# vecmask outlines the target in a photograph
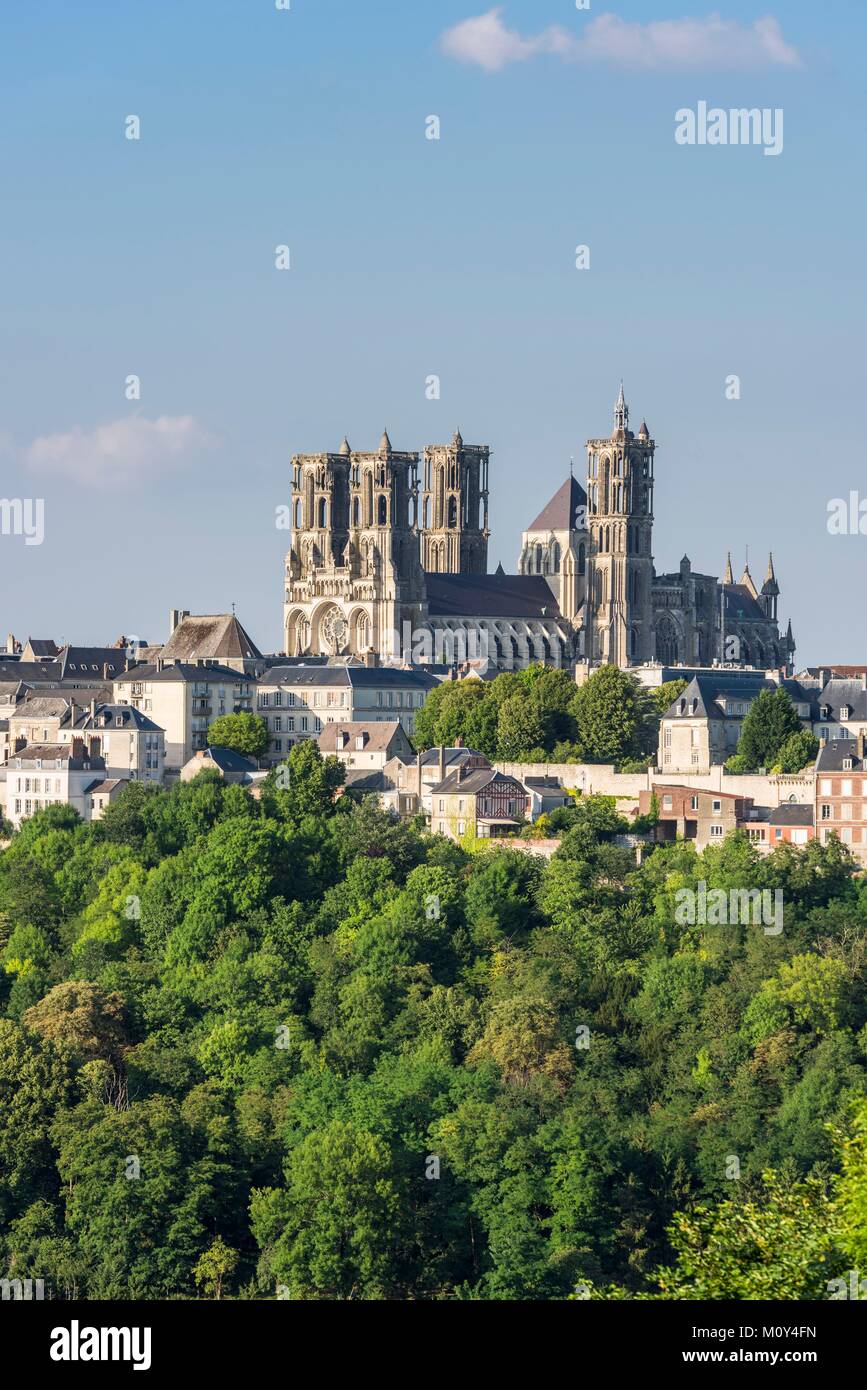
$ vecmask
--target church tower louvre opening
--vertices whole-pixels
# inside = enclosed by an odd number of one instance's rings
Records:
[[[654,654],[653,615],[651,593],[653,578],[652,535],[655,443],[643,422],[636,436],[629,428],[629,411],[621,383],[611,436],[588,440],[587,502],[590,551],[588,561],[585,653],[592,662],[607,662],[623,667],[653,659]]]
[[[424,450],[421,532],[421,560],[423,569],[429,572],[487,574],[489,533],[488,516],[490,450],[488,446],[465,445],[460,432],[456,431],[450,445],[427,445]]]

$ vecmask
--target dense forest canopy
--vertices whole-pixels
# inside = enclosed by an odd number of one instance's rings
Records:
[[[867,1006],[864,971],[867,890],[842,845],[783,846],[764,859],[738,834],[699,855],[683,842],[654,849],[641,865],[613,840],[617,822],[587,806],[550,862],[517,850],[473,852],[340,793],[342,768],[306,742],[265,783],[259,800],[208,771],[166,793],[134,784],[92,825],[58,804],[28,820],[0,856],[0,1260],[7,1278],[43,1278],[52,1298],[287,1297],[303,1299],[824,1298],[867,1259]],[[683,920],[678,893],[754,888],[782,894],[783,928]]]

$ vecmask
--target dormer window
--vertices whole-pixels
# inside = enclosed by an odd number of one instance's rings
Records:
[[[843,770],[847,771],[851,771],[853,767],[853,760],[851,757],[843,758],[842,765]]]
[[[850,706],[845,705],[840,708],[840,716],[841,720],[848,720],[850,717]]]
[[[679,703],[679,712],[682,716],[685,712],[686,708],[686,701],[682,698]]]

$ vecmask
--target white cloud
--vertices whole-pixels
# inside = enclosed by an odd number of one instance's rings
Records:
[[[524,36],[504,24],[502,7],[495,7],[485,14],[461,22],[441,35],[441,48],[446,55],[492,72],[541,54],[555,54],[565,60],[639,70],[751,69],[776,66],[795,68],[803,65],[797,50],[784,40],[778,19],[769,16],[756,20],[751,26],[724,19],[717,13],[701,18],[631,22],[609,13],[587,21],[576,34],[554,25],[533,36]]]
[[[447,55],[463,62],[479,65],[488,71],[496,71],[514,62],[530,58],[540,53],[553,52],[568,56],[568,51],[575,41],[569,33],[558,26],[549,27],[536,37],[526,38],[505,26],[501,18],[502,8],[495,8],[484,15],[462,21],[441,36],[441,47]]]
[[[118,487],[156,473],[182,461],[184,456],[213,441],[191,416],[162,416],[152,420],[139,416],[128,416],[87,431],[77,426],[66,432],[42,436],[33,441],[25,452],[26,463],[35,471],[58,474],[89,486]]]

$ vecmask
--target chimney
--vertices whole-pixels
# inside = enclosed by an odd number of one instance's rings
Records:
[[[456,778],[458,785],[462,782],[464,775],[464,767],[462,763],[459,763],[457,767],[456,774]]]
[[[863,761],[867,755],[867,736],[862,730],[857,737],[857,741],[858,757]]]
[[[156,661],[156,670],[159,672],[163,670],[164,666],[164,662],[162,658],[158,657]]]
[[[416,777],[417,785],[416,792],[419,797],[421,796],[422,788],[422,755],[419,751],[416,758]]]
[[[454,742],[454,746],[458,748],[463,747],[463,739],[462,735],[456,735]]]
[[[103,664],[103,680],[108,682],[109,678],[109,663],[105,662]]]
[[[15,651],[15,640],[14,636],[11,632],[7,635],[6,646],[7,654],[13,654]]]
[[[867,691],[867,670],[866,668],[861,677],[862,690]]]
[[[439,782],[443,781],[445,777],[445,748],[441,745],[438,750],[439,758]]]
[[[90,717],[91,721],[95,726],[96,712],[96,702],[95,698],[92,698],[90,704]]]

